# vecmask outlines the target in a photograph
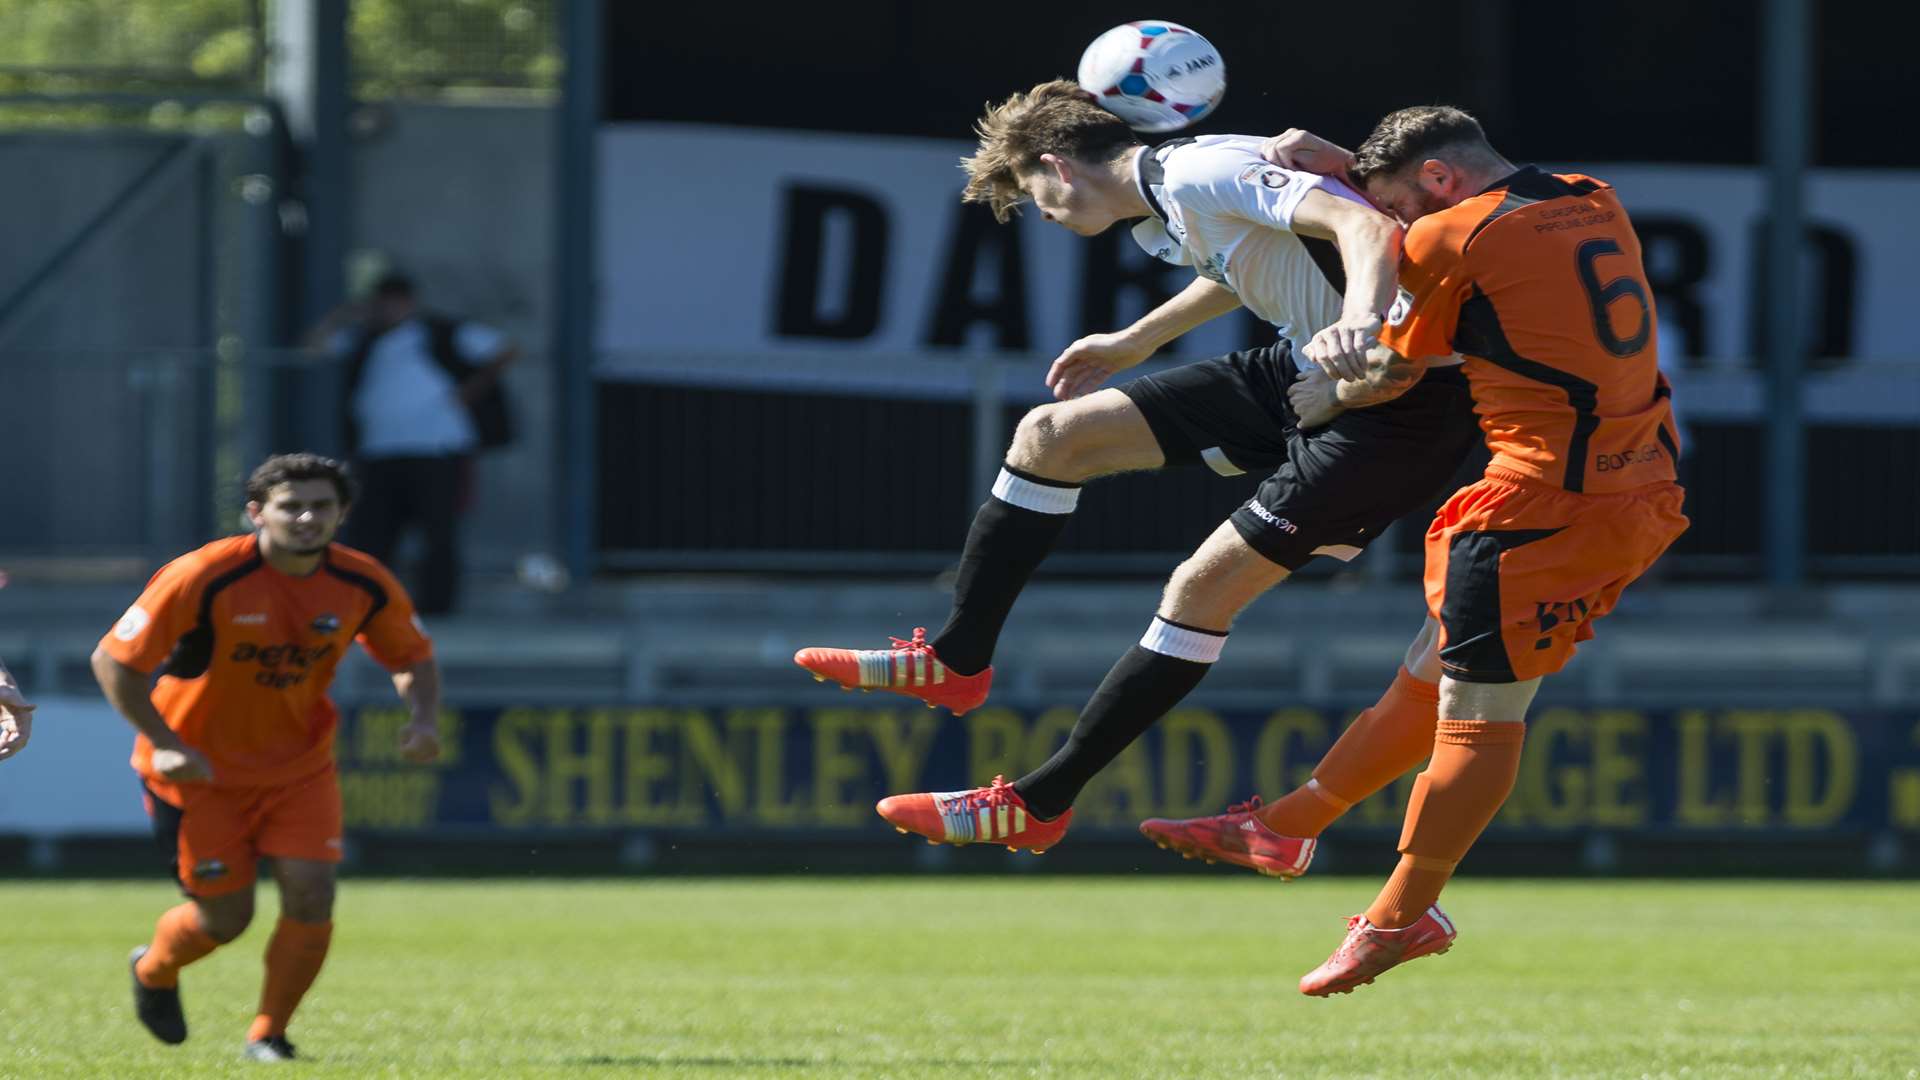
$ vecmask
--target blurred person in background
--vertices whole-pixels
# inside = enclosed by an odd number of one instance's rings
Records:
[[[352,502],[348,473],[340,462],[309,453],[269,457],[247,480],[247,513],[256,531],[215,541],[164,565],[93,652],[92,669],[109,703],[138,730],[132,758],[159,843],[187,900],[159,916],[151,943],[134,949],[131,960],[135,1016],[161,1042],[180,1044],[189,1034],[178,988],[181,969],[237,938],[252,920],[258,859],[269,857],[280,895],[280,917],[266,949],[263,991],[242,1053],[252,1061],[279,1062],[296,1056],[286,1034],[291,1016],[318,975],[330,947],[336,866],[343,856],[343,807],[332,747],[338,712],[327,694],[337,666],[355,640],[388,671],[411,716],[398,735],[398,754],[410,763],[429,763],[439,756],[440,669],[406,592],[381,563],[332,541]]]
[[[31,723],[34,706],[27,701],[4,661],[0,661],[0,762],[24,750],[31,735]]]
[[[454,610],[460,574],[458,517],[471,501],[474,454],[509,443],[512,433],[501,377],[519,351],[502,332],[480,323],[453,318],[421,309],[411,278],[391,272],[380,279],[364,303],[343,305],[327,315],[306,337],[308,348],[325,351],[348,364],[343,419],[346,444],[362,488],[345,541],[382,562],[390,562],[406,529],[419,527],[426,545],[418,578],[420,613],[432,615]]]

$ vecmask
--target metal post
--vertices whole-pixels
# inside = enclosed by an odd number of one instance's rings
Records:
[[[552,359],[557,388],[556,490],[560,500],[556,516],[562,530],[560,545],[573,581],[584,585],[597,564],[597,433],[592,369],[596,282],[594,235],[598,128],[601,115],[601,68],[602,0],[575,0],[565,6],[563,49],[566,65],[559,108],[555,190],[557,194]]]
[[[296,336],[345,298],[345,258],[351,242],[351,151],[348,133],[349,75],[347,36],[347,0],[280,0],[272,6],[275,39],[269,76],[270,92],[282,103],[290,133],[301,152],[300,185],[303,216]],[[287,427],[298,443],[313,449],[327,449],[337,443],[338,388],[327,382],[314,394],[302,395],[297,403],[282,395]]]
[[[971,465],[971,501],[964,510],[969,521],[976,508],[987,501],[1007,450],[1004,417],[1005,406],[1001,363],[985,354],[972,358],[973,392],[972,396],[970,461]]]
[[[1765,544],[1768,584],[1778,601],[1788,601],[1804,584],[1806,557],[1806,471],[1801,379],[1807,345],[1802,317],[1803,183],[1808,156],[1810,103],[1812,99],[1810,23],[1807,0],[1768,0],[1763,32],[1761,134],[1768,174],[1769,225],[1766,236],[1767,300],[1765,355],[1767,367],[1767,526]]]

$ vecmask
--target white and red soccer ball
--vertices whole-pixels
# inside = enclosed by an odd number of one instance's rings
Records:
[[[1096,38],[1081,55],[1077,75],[1080,86],[1094,95],[1098,104],[1116,114],[1135,130],[1153,133],[1169,132],[1188,126],[1212,111],[1224,96],[1226,85],[1225,64],[1220,54],[1203,36],[1180,24],[1159,20],[1143,20],[1120,25]]]

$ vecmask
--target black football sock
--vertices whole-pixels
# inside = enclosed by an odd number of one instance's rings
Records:
[[[1047,821],[1068,810],[1088,782],[1199,684],[1220,654],[1227,634],[1180,626],[1156,617],[1145,636],[1114,665],[1079,717],[1065,744],[1047,761],[1014,784],[1032,814]]]
[[[1047,556],[1077,505],[1080,485],[1045,479],[1004,466],[990,496],[977,513],[967,537],[956,578],[953,610],[946,624],[931,642],[937,656],[948,668],[962,675],[976,674],[991,663],[999,635],[1015,601],[1039,563]]]

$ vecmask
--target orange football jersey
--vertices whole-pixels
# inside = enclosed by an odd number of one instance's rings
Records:
[[[1411,359],[1461,353],[1494,465],[1577,494],[1613,492],[1674,480],[1678,442],[1669,404],[1670,390],[1658,367],[1655,310],[1638,239],[1612,187],[1588,176],[1548,174],[1528,165],[1477,196],[1418,220],[1408,229],[1400,277],[1413,299],[1403,318],[1383,328],[1380,341]]]
[[[432,644],[418,625],[410,598],[388,570],[366,554],[336,544],[328,546],[318,570],[301,578],[285,574],[264,562],[253,534],[222,539],[173,560],[155,574],[137,601],[100,643],[105,653],[139,672],[162,671],[151,698],[159,712],[189,746],[208,756],[218,786],[258,786],[297,780],[330,764],[337,713],[326,692],[348,646],[356,639],[380,664],[396,672],[432,656]],[[154,784],[164,783],[151,771],[151,742],[138,735],[131,763]]]

